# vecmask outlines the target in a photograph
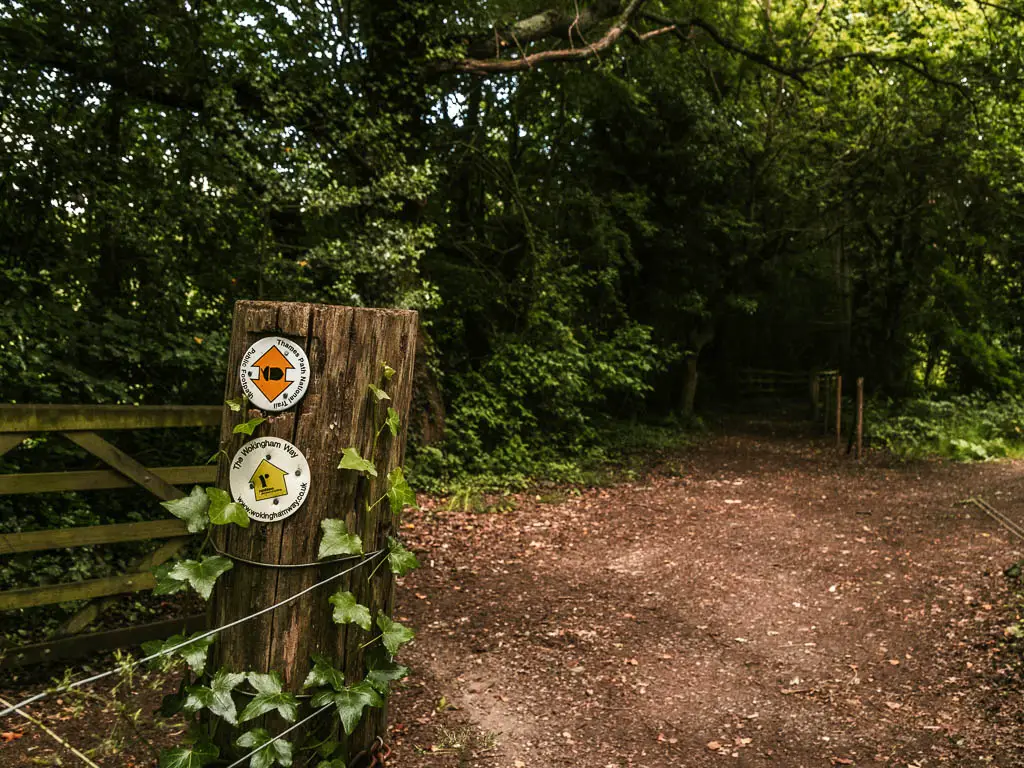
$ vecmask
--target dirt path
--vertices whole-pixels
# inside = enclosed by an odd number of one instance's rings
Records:
[[[507,514],[452,513],[428,506],[404,532],[425,562],[399,589],[399,613],[419,630],[417,642],[403,655],[415,674],[394,699],[392,739],[398,768],[453,766],[788,766],[1024,766],[1024,732],[1020,731],[1021,692],[1003,684],[992,662],[1008,593],[1000,570],[1022,556],[1019,545],[979,511],[956,503],[977,494],[1024,521],[1024,464],[878,466],[839,462],[824,443],[793,434],[772,435],[770,425],[753,426],[741,434],[715,438],[681,459],[682,472],[569,498],[562,504],[528,503]]]
[[[974,465],[922,464],[898,468],[837,459],[831,446],[784,426],[757,423],[707,441],[671,462],[675,470],[609,489],[595,489],[551,504],[522,498],[516,511],[501,513],[450,512],[427,499],[403,532],[424,563],[399,588],[398,615],[417,629],[419,638],[402,652],[414,675],[392,698],[392,768],[585,768],[745,766],[931,766],[1010,768],[1024,765],[1024,686],[1006,666],[1012,656],[999,650],[1002,631],[1014,617],[1002,568],[1022,557],[1021,546],[976,509],[957,502],[977,494],[1024,523],[1024,462]],[[146,746],[130,732],[114,751],[101,749],[116,720],[107,706],[57,699],[34,711],[109,768],[152,768]],[[34,726],[0,734],[0,766],[77,765]],[[148,714],[177,682],[141,676],[132,706]],[[160,747],[181,738],[180,725],[144,716],[140,734]],[[0,680],[0,694],[15,699],[40,681]]]

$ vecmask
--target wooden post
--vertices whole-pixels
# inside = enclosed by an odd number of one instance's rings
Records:
[[[836,374],[836,385],[835,416],[836,438],[836,444],[837,448],[841,448],[841,441],[842,423],[841,419],[842,405],[842,374]]]
[[[828,375],[825,379],[824,395],[822,399],[823,427],[824,434],[827,435],[829,426],[830,410],[829,405],[832,389],[832,377]]]
[[[816,371],[812,371],[810,375],[810,392],[811,406],[812,422],[816,422],[819,416],[820,386],[820,374]]]
[[[857,390],[856,394],[857,408],[856,435],[856,459],[861,459],[863,455],[863,432],[864,398],[864,377],[858,377],[857,382]]]
[[[386,501],[367,513],[359,500],[383,495],[387,473],[403,463],[417,332],[417,312],[404,310],[368,309],[295,303],[241,301],[235,306],[224,399],[240,398],[239,363],[250,344],[263,337],[276,334],[300,345],[309,357],[310,379],[306,395],[291,409],[274,414],[250,409],[246,415],[224,410],[219,486],[228,489],[230,459],[245,440],[276,436],[292,443],[304,454],[310,469],[310,488],[304,504],[290,517],[275,523],[252,522],[247,529],[225,525],[214,529],[216,547],[230,556],[268,565],[253,565],[236,558],[233,569],[219,578],[210,607],[211,626],[219,626],[282,600],[349,566],[352,562],[289,568],[273,566],[316,563],[323,518],[345,518],[349,531],[361,536],[365,553],[384,547],[393,521]],[[394,587],[388,567],[378,568],[371,582],[369,565],[254,620],[220,634],[212,649],[212,670],[222,666],[234,671],[279,672],[288,691],[299,692],[315,653],[331,657],[351,685],[364,678],[363,644],[374,637],[354,624],[335,625],[328,597],[340,588],[351,591],[374,617],[380,609],[391,615]],[[348,741],[351,755],[371,746],[376,735],[385,736],[386,710],[367,708],[358,727]],[[344,449],[351,447],[376,464],[377,478],[337,469]],[[389,405],[401,416],[401,432],[393,439],[385,428],[371,458],[377,429],[381,426]],[[234,425],[256,416],[269,417],[250,438],[232,433]],[[319,737],[337,733],[337,719],[325,716],[310,726]],[[380,404],[369,395],[368,384],[385,388],[391,399]],[[223,747],[239,733],[220,723],[218,740]],[[284,722],[270,718],[267,727],[274,733],[284,729]],[[386,385],[383,376],[384,362],[397,371]],[[245,724],[246,730],[261,723],[257,719]]]

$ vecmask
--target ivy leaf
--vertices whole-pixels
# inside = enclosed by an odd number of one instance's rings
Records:
[[[383,368],[383,373],[385,380],[389,380],[392,378],[396,371],[390,366],[385,362],[382,362],[381,364]]]
[[[393,408],[389,406],[386,423],[392,436],[397,436],[400,428],[400,417],[397,411]]]
[[[399,540],[392,537],[388,537],[388,561],[390,569],[397,576],[402,577],[420,566],[420,564],[414,553],[405,548]]]
[[[171,578],[180,581],[187,581],[204,600],[209,599],[218,576],[234,567],[232,561],[222,556],[205,556],[200,561],[190,560],[177,561],[167,574]]]
[[[208,650],[215,640],[215,636],[211,635],[191,642],[170,654],[153,660],[155,665],[166,666],[164,661],[174,657],[182,658],[196,674],[202,674],[206,663]],[[142,644],[143,651],[148,656],[164,652],[185,642],[188,638],[180,634],[176,634],[165,640],[158,640],[148,641]],[[191,637],[197,637],[203,633],[199,632]]]
[[[303,688],[322,687],[329,687],[336,691],[341,690],[345,687],[344,682],[344,674],[339,670],[324,656],[317,654],[313,656],[314,665],[303,684]]]
[[[266,417],[255,417],[245,422],[237,425],[232,430],[233,434],[242,434],[252,436],[256,427],[268,420]]]
[[[390,654],[394,655],[397,651],[399,647],[413,639],[415,635],[414,631],[389,618],[385,613],[381,612],[378,614],[376,623],[382,632],[382,639],[384,646]]]
[[[247,398],[244,397],[240,398],[225,400],[225,405],[233,412],[241,412],[247,405]]]
[[[236,745],[247,750],[261,749],[252,756],[249,764],[251,768],[270,768],[275,764],[288,768],[292,765],[293,757],[293,745],[285,739],[279,739],[271,744],[272,735],[264,728],[256,728],[241,735],[236,741]]]
[[[157,711],[160,716],[164,718],[170,718],[182,711],[187,694],[186,691],[186,680],[183,678],[180,683],[177,691],[173,693],[169,693],[162,697],[161,704]]]
[[[209,499],[209,507],[208,512],[210,522],[215,525],[224,525],[233,523],[243,528],[247,528],[251,521],[242,505],[232,501],[227,491],[214,487],[207,487],[206,492]]]
[[[274,710],[286,721],[290,723],[297,719],[298,711],[298,701],[294,695],[282,690],[282,681],[275,671],[267,674],[251,672],[247,675],[249,683],[257,692],[256,696],[247,704],[239,718],[239,722],[245,722]]]
[[[170,595],[187,589],[188,582],[173,577],[169,574],[176,564],[175,562],[168,562],[160,565],[153,569],[152,572],[156,580],[156,584],[152,591],[153,595]]]
[[[218,758],[219,750],[213,743],[201,742],[187,747],[178,747],[162,751],[159,758],[159,768],[200,768]]]
[[[348,533],[346,521],[340,519],[325,519],[320,522],[323,534],[318,551],[318,559],[342,555],[358,555],[363,554],[361,538],[357,535]]]
[[[354,623],[368,631],[372,628],[372,619],[368,608],[357,603],[355,596],[349,591],[344,591],[339,588],[329,599],[330,604],[334,605],[333,620],[336,624]]]
[[[322,758],[326,759],[331,757],[340,748],[341,743],[333,739],[329,739],[316,747],[317,754]],[[346,768],[343,764],[341,768]]]
[[[396,467],[387,476],[387,489],[386,493],[390,503],[392,514],[399,515],[406,506],[417,508],[415,494],[407,482],[402,467]]]
[[[172,514],[185,522],[189,533],[198,533],[206,528],[209,520],[207,513],[209,505],[209,499],[203,489],[197,485],[192,490],[189,495],[178,499],[164,501],[159,504]]]
[[[242,673],[232,673],[222,669],[216,673],[208,686],[190,686],[186,689],[187,695],[184,704],[184,709],[190,712],[206,709],[233,725],[237,723],[237,711],[231,692],[246,679],[246,675]]]
[[[376,386],[371,383],[368,386],[369,391],[373,394],[376,399],[376,402],[380,403],[380,402],[391,399],[389,395],[382,389]]]
[[[379,474],[371,461],[361,458],[358,451],[353,447],[343,449],[343,456],[338,466],[339,469],[345,469],[357,471],[364,471],[375,477]]]
[[[408,668],[395,662],[385,648],[378,646],[368,652],[366,656],[367,673],[365,680],[383,696],[387,695],[391,683],[404,678],[410,673]]]
[[[316,768],[346,768],[346,765],[343,759],[337,758],[338,759],[324,760],[317,764]]]
[[[366,680],[355,685],[344,688],[339,691],[322,691],[314,695],[311,701],[312,706],[321,707],[329,703],[336,706],[346,734],[351,735],[360,719],[364,708],[368,706],[379,707],[383,705],[383,700],[375,689]]]

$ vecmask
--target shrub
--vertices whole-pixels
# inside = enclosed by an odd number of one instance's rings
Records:
[[[915,399],[897,405],[891,402],[877,403],[868,410],[868,430],[872,443],[879,445],[899,458],[907,459],[938,456],[960,461],[978,461],[1024,454],[1024,399],[1010,398],[991,400],[979,395],[962,395],[943,400]]]

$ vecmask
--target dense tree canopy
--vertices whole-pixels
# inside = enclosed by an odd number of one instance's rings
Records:
[[[536,446],[577,445],[590,440],[598,418],[689,413],[696,398],[726,391],[733,372],[746,364],[791,369],[834,366],[868,377],[870,387],[898,398],[930,388],[997,392],[1021,386],[1024,343],[1021,100],[1024,11],[988,0],[713,3],[700,0],[562,1],[264,0],[30,0],[0,5],[0,306],[0,378],[4,400],[19,402],[217,402],[232,301],[254,298],[415,307],[423,312],[423,434],[436,443],[441,406],[447,411],[446,461],[471,470],[528,463]],[[696,390],[696,370],[723,386]]]

